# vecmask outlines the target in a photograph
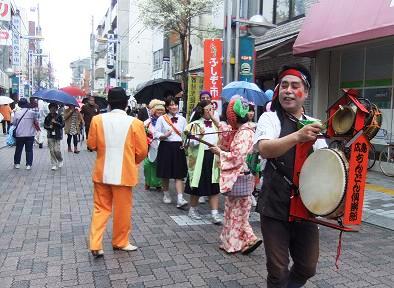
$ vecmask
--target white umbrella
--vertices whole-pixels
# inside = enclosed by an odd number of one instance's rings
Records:
[[[0,96],[0,105],[2,105],[9,104],[14,102],[15,101],[10,98],[11,97],[4,96]]]

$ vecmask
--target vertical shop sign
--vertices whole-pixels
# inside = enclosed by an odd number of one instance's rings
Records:
[[[212,101],[219,113],[221,112],[221,103],[220,99],[222,90],[222,39],[205,39],[204,42],[204,89],[210,92],[212,96]]]

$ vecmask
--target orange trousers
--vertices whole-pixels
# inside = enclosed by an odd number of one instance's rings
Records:
[[[115,247],[124,247],[129,244],[129,240],[128,236],[131,229],[132,201],[132,189],[128,186],[120,186],[98,183],[94,183],[94,204],[90,229],[89,241],[90,245],[90,250],[99,250],[103,249],[102,241],[108,220],[113,210],[113,228],[112,245]]]

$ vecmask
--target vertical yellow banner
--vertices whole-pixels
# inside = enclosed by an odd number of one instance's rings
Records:
[[[188,84],[188,94],[187,109],[187,113],[186,118],[188,122],[190,120],[190,116],[192,112],[194,107],[196,106],[199,101],[199,94],[200,92],[203,88],[203,83],[204,79],[202,76],[194,75],[189,75]]]

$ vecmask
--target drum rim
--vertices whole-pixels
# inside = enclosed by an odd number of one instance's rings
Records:
[[[336,211],[342,204],[343,200],[345,197],[348,185],[348,176],[346,166],[346,164],[340,153],[338,152],[334,149],[328,147],[326,148],[322,148],[318,150],[314,151],[315,152],[316,152],[320,150],[329,150],[333,152],[337,155],[340,160],[340,161],[344,168],[345,174],[345,180],[344,191],[342,196],[338,204],[331,212],[323,214],[317,214],[309,210],[307,206],[303,203],[302,198],[300,193],[300,195],[301,201],[306,209],[311,213],[316,216],[321,217],[325,217],[330,215]],[[344,213],[343,212],[342,214],[337,217],[340,217],[344,215]]]

